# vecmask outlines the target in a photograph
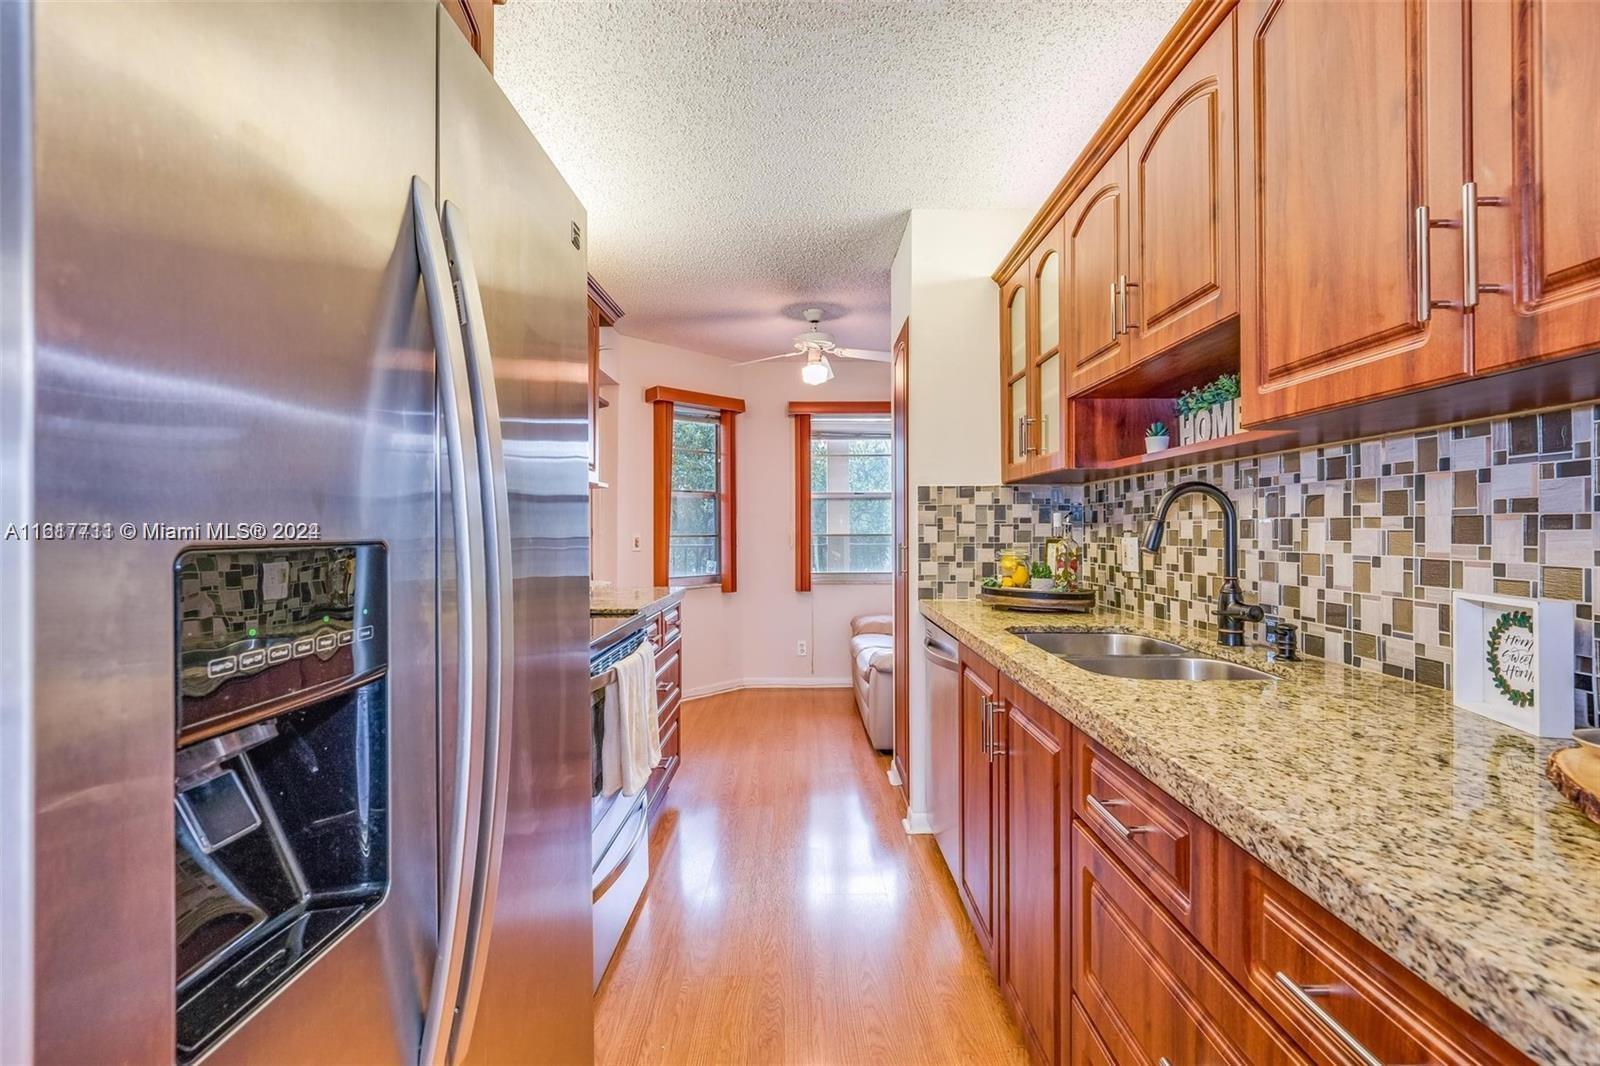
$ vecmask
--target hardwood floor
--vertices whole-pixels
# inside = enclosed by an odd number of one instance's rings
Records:
[[[931,836],[906,836],[897,795],[886,779],[887,759],[870,750],[848,690],[747,690],[685,703],[681,711],[684,759],[651,840],[651,884],[596,999],[596,1062],[603,1064],[666,1063],[833,1064],[868,1063],[1026,1063],[1023,1043],[1006,1010]]]

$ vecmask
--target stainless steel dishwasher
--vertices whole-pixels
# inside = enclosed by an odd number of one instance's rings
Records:
[[[927,666],[925,684],[928,720],[931,728],[931,823],[937,844],[952,875],[959,878],[960,674],[957,642],[947,633],[932,624],[925,624],[924,650]]]

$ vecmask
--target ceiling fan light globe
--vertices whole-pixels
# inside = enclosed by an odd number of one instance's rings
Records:
[[[833,378],[832,368],[824,357],[814,361],[808,361],[801,369],[802,380],[805,384],[814,386],[822,384]]]

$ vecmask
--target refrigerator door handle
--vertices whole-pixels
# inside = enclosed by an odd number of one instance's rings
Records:
[[[481,293],[464,214],[458,206],[447,200],[442,207],[443,235],[460,306],[466,362],[476,420],[478,450],[484,461],[480,469],[486,536],[488,644],[489,669],[486,707],[483,806],[476,851],[478,871],[474,884],[454,1033],[449,1042],[449,1062],[461,1062],[466,1056],[481,993],[488,946],[486,937],[492,925],[503,849],[508,797],[514,694],[515,656],[511,522],[497,389]]]
[[[438,946],[424,1020],[419,1062],[424,1066],[444,1063],[456,1011],[466,949],[481,816],[485,738],[483,705],[488,683],[488,626],[484,608],[486,573],[478,435],[473,426],[472,392],[446,250],[431,188],[419,177],[412,178],[411,207],[419,264],[437,355],[437,380],[451,491],[451,525],[455,542],[460,668],[458,672],[458,742],[448,836],[441,850],[444,863]]]

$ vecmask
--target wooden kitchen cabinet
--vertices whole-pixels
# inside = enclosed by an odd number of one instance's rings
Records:
[[[1073,996],[1072,1003],[1070,1031],[1070,1066],[1117,1066],[1109,1050],[1087,1019],[1080,1002]]]
[[[1117,1063],[1249,1063],[1261,1066],[1309,1061],[1184,933],[1182,929],[1080,825],[1073,830],[1071,871],[1073,959],[1072,985],[1087,1017]]]
[[[680,711],[682,699],[682,655],[681,604],[673,604],[654,617],[647,638],[655,650],[658,711],[658,726],[662,740],[662,758],[647,779],[648,815],[653,823],[662,807],[670,784],[681,763]]]
[[[588,416],[588,461],[589,481],[594,482],[599,480],[598,420],[601,401],[599,390],[599,331],[601,327],[601,312],[595,301],[591,297],[587,303],[587,334]]]
[[[1018,362],[1003,382],[1008,444],[1004,480],[1074,480],[1210,457],[1230,457],[1593,400],[1600,392],[1600,210],[1593,160],[1600,157],[1600,71],[1590,60],[1600,46],[1600,3],[1553,0],[1193,0],[993,274],[1018,322],[1041,321],[1037,270],[1052,241],[1062,247],[1066,436],[1060,455],[1036,447],[1041,398]],[[1201,456],[1141,453],[1143,424],[1170,420],[1176,395],[1236,369],[1242,382],[1241,430]],[[1046,355],[1042,340],[1004,323],[1035,367]]]
[[[1059,224],[1035,251],[1029,263],[1033,301],[1031,398],[1033,419],[1029,440],[1033,455],[1030,466],[1035,475],[1066,466],[1068,441],[1063,342],[1065,319],[1063,315],[1065,282],[1062,228]]]
[[[1238,312],[1238,257],[1235,17],[1231,15],[1209,38],[1147,112],[1128,140],[1131,257],[1128,308],[1131,361],[1134,365],[1214,328]]]
[[[1004,711],[999,699],[999,680],[995,668],[963,647],[960,652],[961,680],[959,700],[959,796],[959,870],[957,878],[961,899],[992,967],[997,967],[999,943],[996,934],[999,902],[997,890],[1000,805],[999,777],[990,742],[995,721]]]
[[[1069,856],[1071,728],[1058,714],[1007,679],[1000,681],[1005,708],[994,741],[1003,784],[1003,844],[1000,971],[1001,985],[1036,1062],[1063,1063],[1067,1053],[1067,1022],[1070,1012],[1068,929],[1063,875]]]
[[[1002,290],[1002,349],[1001,378],[1003,415],[1002,476],[1007,482],[1036,476],[1066,467],[1068,451],[1065,357],[1063,353],[1065,275],[1061,225],[1056,226],[1035,248],[1027,263],[1019,267],[1015,279]]]
[[[1010,482],[1026,477],[1031,469],[1031,451],[1028,440],[1032,407],[1030,384],[1032,360],[1030,345],[1031,294],[1029,263],[1022,263],[1013,278],[1001,288],[1000,352],[1002,481]]]
[[[1215,942],[1216,893],[1215,889],[1217,834],[1210,826],[1149,783],[1142,776],[1081,732],[1073,736],[1073,813],[1121,863],[1137,875],[1142,885],[1204,946]]]
[[[1316,1063],[1358,1066],[1367,1061],[1348,1041],[1357,1041],[1376,1061],[1457,1065],[1528,1063],[1517,1051],[1262,864],[990,663],[963,646],[961,652],[958,892],[1034,1062],[1075,1066]]]
[[[1244,423],[1253,425],[1465,378],[1470,371],[1460,303],[1462,270],[1460,231],[1419,224],[1418,211],[1425,207],[1433,223],[1459,218],[1463,159],[1463,6],[1460,2],[1307,0],[1293,3],[1247,0],[1239,5],[1241,216],[1241,363]]]
[[[599,411],[608,404],[600,395],[601,373],[599,365],[601,328],[613,326],[623,315],[623,311],[591,274],[587,279],[588,441],[588,467],[590,484],[599,483],[600,451],[602,443],[599,436]]]
[[[1482,1063],[1524,1063],[1525,1059],[1501,1040],[1237,846],[1224,842],[1219,886],[1233,904],[1221,912],[1218,958],[1255,1000],[1318,1062],[1362,1066],[1361,1050],[1384,1063],[1441,1063],[1453,1066]]]
[[[1064,235],[1067,273],[1067,352],[1070,394],[1081,392],[1129,367],[1132,348],[1127,321],[1127,285],[1129,268],[1128,156],[1126,144],[1114,154],[1067,210]]]
[[[1540,2],[1536,0],[1477,0],[1471,4],[1472,103],[1472,169],[1477,202],[1464,192],[1462,210],[1476,213],[1478,299],[1474,313],[1474,369],[1483,373],[1600,348],[1600,184],[1595,175],[1600,153],[1600,121],[1595,114],[1600,95],[1600,9],[1591,3]]]

